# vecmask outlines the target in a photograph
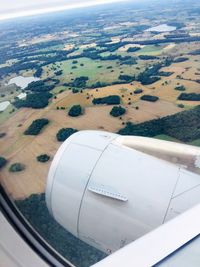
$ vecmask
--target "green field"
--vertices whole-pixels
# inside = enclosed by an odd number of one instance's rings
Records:
[[[87,84],[90,86],[96,82],[103,82],[110,83],[118,80],[119,75],[123,73],[123,74],[132,75],[139,72],[135,69],[139,65],[121,65],[116,61],[108,61],[92,60],[88,58],[79,58],[77,64],[72,64],[73,60],[68,60],[64,61],[60,64],[61,63],[52,64],[48,65],[43,68],[43,79],[49,77],[49,76],[60,80],[61,83],[64,83],[72,81],[71,79],[75,79],[77,77],[84,76],[88,76],[89,80]],[[62,76],[57,76],[53,73],[58,70],[62,70],[63,72]],[[53,66],[57,69],[52,71]],[[72,67],[76,66],[76,68]],[[83,66],[80,65],[83,64]]]
[[[1,124],[7,120],[12,115],[10,114],[14,114],[14,112],[12,112],[15,108],[15,112],[17,112],[17,111],[14,106],[10,104],[7,108],[5,108],[7,109],[2,112],[0,112],[0,124]]]
[[[137,55],[150,55],[154,56],[161,55],[163,51],[163,48],[167,46],[164,45],[150,45],[143,47],[143,48],[135,53]]]
[[[53,93],[55,95],[59,94],[61,91],[69,90],[68,89],[68,87],[62,86],[57,86],[50,92]]]
[[[158,135],[154,137],[154,138],[167,141],[176,142],[181,142],[179,140],[168,135],[162,134],[160,135]]]
[[[200,147],[200,139],[196,139],[198,140],[195,140],[189,143],[189,145],[198,146]]]

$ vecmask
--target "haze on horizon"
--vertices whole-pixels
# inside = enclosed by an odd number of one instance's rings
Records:
[[[12,19],[13,18],[28,16],[40,14],[60,11],[64,10],[71,9],[86,7],[111,3],[118,2],[131,1],[129,0],[75,0],[57,0],[59,1],[53,0],[36,0],[29,2],[31,1],[23,0],[0,0],[0,20]],[[136,2],[139,0],[131,0]]]

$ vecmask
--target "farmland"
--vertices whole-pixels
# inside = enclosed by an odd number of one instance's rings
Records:
[[[194,108],[199,105],[199,101],[178,99],[181,92],[175,88],[179,88],[187,94],[200,94],[200,60],[199,45],[200,41],[199,16],[194,12],[199,4],[195,2],[186,9],[184,17],[177,17],[173,12],[165,14],[165,9],[173,9],[173,2],[165,7],[161,16],[157,16],[160,7],[155,4],[153,10],[145,11],[140,7],[130,3],[124,4],[120,7],[109,6],[106,10],[102,7],[91,8],[93,15],[87,12],[65,12],[59,16],[49,16],[33,18],[21,28],[21,21],[26,22],[26,18],[16,21],[15,29],[10,22],[0,23],[1,34],[5,37],[0,41],[0,102],[10,101],[10,105],[0,113],[0,133],[6,133],[0,140],[0,155],[8,160],[7,165],[1,169],[0,178],[8,193],[15,199],[24,199],[35,193],[43,193],[49,168],[53,157],[60,145],[56,138],[57,132],[62,128],[71,128],[79,130],[91,129],[117,132],[128,123],[137,124],[161,118]],[[116,117],[111,116],[110,112],[114,105],[95,105],[93,100],[111,96],[119,96],[120,104],[126,111],[122,116]],[[32,136],[23,134],[35,120],[42,118],[48,119],[49,123],[38,135]],[[28,77],[37,81],[23,88],[14,84],[9,84],[10,79]],[[21,161],[26,167],[22,172],[16,173],[9,172],[9,165]],[[71,117],[67,114],[73,105],[81,105],[82,116]],[[50,155],[50,160],[43,164],[37,161],[37,157],[42,154]],[[154,27],[165,23],[165,31],[155,32],[150,29]],[[164,134],[157,137],[168,140],[178,140]],[[185,10],[185,6],[179,1],[179,9]],[[23,93],[27,96],[19,101],[18,96]],[[195,145],[199,145],[199,139],[189,142]],[[45,27],[49,22],[53,24],[51,28]],[[151,16],[156,16],[157,20],[151,20]],[[37,25],[37,31],[30,30]],[[157,102],[148,102],[153,98]],[[144,13],[148,17],[144,20]]]

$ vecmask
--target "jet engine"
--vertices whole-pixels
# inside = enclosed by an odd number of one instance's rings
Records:
[[[74,235],[89,244],[107,253],[113,252],[157,227],[200,202],[200,148],[183,144],[143,137],[133,136],[123,136],[101,131],[81,131],[69,137],[60,147],[54,158],[49,171],[46,188],[46,201],[49,211],[59,224]]]

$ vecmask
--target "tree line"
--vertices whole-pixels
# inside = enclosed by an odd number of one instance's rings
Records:
[[[153,137],[161,134],[165,134],[184,142],[188,142],[193,141],[200,138],[200,106],[198,106],[191,110],[183,111],[174,115],[169,116],[153,120],[138,124],[127,123],[127,124],[123,129],[119,130],[118,134],[127,135],[136,135],[140,136]]]

